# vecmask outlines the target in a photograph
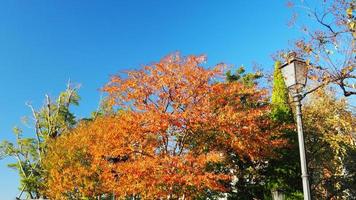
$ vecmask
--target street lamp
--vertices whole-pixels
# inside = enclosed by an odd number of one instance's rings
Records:
[[[294,102],[296,102],[296,112],[298,137],[300,157],[302,177],[304,200],[311,200],[310,189],[308,177],[305,150],[303,131],[302,117],[301,108],[301,101],[303,97],[302,91],[306,84],[307,76],[307,72],[308,70],[305,61],[297,57],[295,52],[293,52],[288,54],[288,62],[281,66],[280,68],[285,81],[286,86],[291,93],[293,97]]]

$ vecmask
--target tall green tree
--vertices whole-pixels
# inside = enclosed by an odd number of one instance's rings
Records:
[[[282,64],[278,61],[275,62],[273,77],[273,89],[271,99],[271,104],[272,108],[271,115],[274,120],[282,122],[289,123],[293,122],[293,115],[292,110],[290,106],[288,89],[287,88],[280,68]]]
[[[287,145],[283,148],[276,149],[276,157],[268,161],[267,167],[264,172],[264,176],[266,176],[267,188],[273,191],[283,192],[287,199],[301,199],[301,192],[302,190],[301,185],[298,147],[297,134],[293,129],[289,128],[284,130],[284,134],[281,136],[287,141]],[[289,93],[280,69],[281,63],[278,61],[275,62],[273,77],[273,89],[271,99],[271,118],[281,124],[286,124],[293,125],[294,121],[292,110],[289,100]]]
[[[13,131],[16,137],[15,142],[3,141],[0,144],[0,158],[10,157],[15,159],[15,163],[10,163],[8,166],[18,171],[20,178],[20,192],[19,199],[24,193],[28,198],[35,199],[43,197],[41,191],[46,181],[42,165],[44,155],[46,154],[47,146],[47,141],[51,138],[55,138],[62,134],[65,131],[75,126],[76,122],[74,114],[70,110],[70,106],[79,104],[79,97],[77,93],[77,87],[73,87],[68,83],[66,90],[59,95],[54,101],[46,94],[45,104],[40,109],[36,110],[32,105],[28,104],[29,107],[32,113],[34,132],[31,137],[24,137],[22,129],[15,127]]]

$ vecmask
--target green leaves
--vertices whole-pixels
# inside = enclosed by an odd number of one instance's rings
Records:
[[[15,158],[16,162],[8,164],[10,168],[18,170],[20,177],[20,189],[26,192],[29,198],[38,198],[43,197],[42,190],[45,182],[46,176],[43,169],[42,162],[43,157],[47,150],[48,139],[57,137],[67,130],[75,126],[76,122],[75,115],[70,110],[70,106],[74,105],[78,105],[80,99],[77,93],[77,88],[72,88],[69,84],[67,89],[59,95],[56,101],[52,101],[47,95],[45,103],[39,110],[35,110],[32,105],[28,105],[31,109],[34,120],[34,133],[32,137],[23,138],[22,131],[19,127],[14,127],[13,132],[16,138],[16,142],[14,143],[7,141],[2,141],[0,145],[0,158],[11,157]]]
[[[278,60],[275,64],[275,67],[273,77],[273,91],[271,99],[271,103],[272,109],[271,115],[272,119],[277,121],[284,122],[289,122],[289,123],[293,121],[292,111],[288,101],[289,99],[288,90],[286,87],[280,68],[281,64]]]
[[[235,74],[232,74],[230,69],[228,72],[227,70],[226,77],[227,82],[236,82],[234,81],[240,82],[247,86],[251,87],[255,85],[257,80],[264,76],[263,75],[261,72],[251,73],[245,73],[245,68],[242,66],[236,70]]]
[[[7,141],[2,141],[0,144],[0,159],[2,159],[8,156],[10,156],[14,155],[15,152],[16,154],[16,150],[13,144],[14,143],[11,143]]]

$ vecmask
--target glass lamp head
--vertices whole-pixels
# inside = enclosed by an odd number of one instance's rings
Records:
[[[289,90],[294,93],[300,93],[305,86],[306,85],[307,77],[307,66],[304,60],[300,59],[301,58],[292,57],[289,61],[280,67],[286,85]]]

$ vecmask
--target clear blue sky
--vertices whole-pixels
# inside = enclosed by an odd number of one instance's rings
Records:
[[[232,0],[228,1],[186,0],[175,1],[171,0],[150,0],[142,1],[128,0],[84,1],[54,0],[48,1],[0,0],[0,140],[7,139],[13,140],[12,127],[19,124],[21,117],[30,115],[29,109],[25,106],[25,102],[30,101],[36,106],[40,106],[46,93],[54,96],[64,89],[68,79],[81,84],[80,95],[82,97],[81,106],[75,109],[77,117],[85,117],[97,107],[100,95],[99,88],[108,81],[110,75],[126,69],[132,69],[159,59],[169,53],[179,50],[183,55],[207,53],[210,63],[224,62],[237,66],[243,64],[247,66],[254,62],[260,63],[265,70],[271,71],[273,62],[270,55],[277,50],[288,47],[288,41],[300,35],[299,30],[287,28],[287,23],[291,14],[284,0],[274,1],[242,1]],[[18,177],[16,173],[5,166],[10,160],[1,160],[0,165],[0,200],[14,199],[17,194]],[[30,129],[25,129],[26,135],[34,132]]]

